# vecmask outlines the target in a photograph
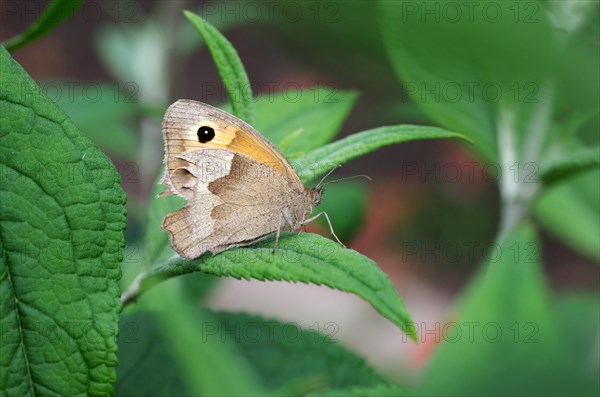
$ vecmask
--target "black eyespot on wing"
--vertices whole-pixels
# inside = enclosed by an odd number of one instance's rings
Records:
[[[200,143],[205,143],[210,141],[215,137],[215,133],[214,129],[208,126],[202,126],[197,130],[198,139]]]

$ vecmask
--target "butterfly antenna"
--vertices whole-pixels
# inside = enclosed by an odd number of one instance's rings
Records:
[[[328,181],[325,183],[321,185],[324,186],[331,183],[336,183],[341,181],[359,178],[364,178],[370,181],[373,179],[370,176],[363,174],[359,175],[357,175],[341,178],[334,180]]]
[[[320,181],[316,186],[315,189],[317,189],[323,185],[324,180],[336,170],[336,169],[341,167],[342,166],[338,164],[328,172],[327,173]]]

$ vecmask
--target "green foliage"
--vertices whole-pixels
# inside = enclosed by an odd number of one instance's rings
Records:
[[[171,284],[165,283],[155,290],[146,305],[151,306],[159,319],[158,324],[168,348],[172,352],[181,371],[179,375],[185,386],[194,395],[262,395],[262,390],[252,368],[253,364],[240,359],[240,354],[236,346],[231,343],[221,343],[221,335],[208,335],[206,328],[217,321],[209,311],[201,311],[196,307],[185,304],[177,284]],[[137,382],[145,380],[141,378]],[[167,391],[166,395],[172,394]],[[177,310],[172,309],[177,306]]]
[[[594,259],[596,263],[600,262],[600,247],[598,243],[600,239],[600,226],[598,214],[598,204],[600,200],[600,186],[597,182],[600,178],[600,171],[595,171],[577,176],[571,180],[566,181],[551,188],[535,204],[533,210],[539,223],[553,235],[558,237],[578,251]]]
[[[357,98],[357,94],[352,91],[337,90],[331,87],[321,87],[317,86],[310,89],[298,90],[293,87],[285,91],[281,91],[271,94],[264,94],[256,98],[256,106],[257,118],[254,126],[281,150],[292,162],[295,157],[301,157],[307,153],[331,141],[339,132],[342,124],[349,114]]]
[[[451,130],[465,133],[475,142],[477,150],[490,160],[499,160],[498,148],[497,133],[498,113],[502,107],[519,104],[519,115],[527,119],[540,101],[544,80],[555,71],[560,59],[557,45],[553,43],[550,27],[546,20],[538,20],[534,23],[524,23],[509,17],[512,11],[508,2],[488,2],[504,16],[492,23],[486,14],[478,12],[457,21],[446,18],[434,22],[408,10],[409,5],[400,7],[392,2],[382,1],[380,5],[382,29],[390,58],[397,73],[404,83],[405,90],[430,117],[442,126]],[[496,90],[493,94],[486,89],[492,86]],[[400,39],[411,36],[411,40]],[[484,1],[480,6],[487,6]]]
[[[486,1],[477,4],[477,9],[457,19],[447,17],[432,20],[423,13],[425,6],[409,3],[399,6],[393,2],[380,1],[381,28],[389,56],[405,92],[424,113],[444,128],[463,133],[473,140],[475,150],[486,160],[499,163],[502,176],[499,187],[502,201],[502,216],[499,235],[501,240],[528,215],[535,199],[543,196],[548,186],[586,170],[599,168],[597,141],[591,149],[582,134],[574,135],[598,112],[600,84],[597,51],[583,50],[578,35],[597,9],[591,2],[574,2],[567,6],[533,1],[526,4]],[[558,234],[575,247],[587,246],[589,251],[588,237],[583,231],[566,231]],[[593,210],[594,219],[600,219],[600,206]],[[565,103],[570,111],[565,114],[557,105]],[[494,18],[483,10],[495,9]],[[534,178],[527,177],[528,170],[535,170]],[[541,224],[557,224],[540,218]],[[442,3],[436,2],[432,7],[442,7]],[[465,7],[458,6],[460,11],[467,11]],[[514,179],[516,169],[520,170]]]
[[[131,83],[119,89],[116,85],[102,84],[90,84],[83,82],[69,82],[70,90],[68,95],[59,95],[56,104],[68,114],[71,119],[85,135],[93,141],[95,145],[110,153],[123,158],[134,158],[140,145],[131,119],[139,113],[136,94],[136,86]],[[124,183],[130,182],[137,170],[124,170]]]
[[[217,30],[211,25],[197,15],[189,11],[184,11],[185,15],[196,28],[203,38],[211,53],[231,102],[233,114],[250,124],[254,124],[254,105],[251,87],[246,72],[240,59],[236,51],[228,40]]]
[[[355,388],[367,390],[371,388],[399,390],[396,386],[389,385],[360,358],[348,350],[336,340],[311,329],[303,329],[292,323],[282,323],[276,320],[240,313],[218,312],[189,308],[189,314],[197,324],[195,337],[201,344],[188,345],[188,354],[203,358],[196,367],[196,377],[202,372],[215,373],[214,362],[201,353],[209,347],[236,351],[239,355],[227,358],[237,364],[247,366],[251,364],[252,372],[258,381],[263,394],[290,395],[302,395],[308,392],[325,391],[331,388],[348,393]],[[117,385],[116,396],[171,395],[194,395],[186,384],[181,365],[177,362],[177,356],[170,347],[169,335],[158,316],[164,316],[163,312],[140,311],[123,318],[119,344],[119,355],[122,359],[118,371],[120,381]],[[230,394],[225,389],[232,372],[225,368],[222,372],[225,379],[215,379],[209,382],[214,383],[213,394]],[[148,373],[161,374],[161,377],[146,377]],[[248,395],[247,390],[242,390],[242,395]]]
[[[61,23],[65,19],[71,16],[79,6],[82,0],[53,0],[46,8],[40,19],[33,24],[23,33],[3,43],[6,49],[10,51],[22,46],[47,33]]]
[[[590,147],[586,148],[582,148],[571,153],[567,156],[559,158],[553,160],[552,164],[545,167],[541,174],[542,181],[548,185],[551,185],[564,180],[570,179],[575,176],[586,171],[597,169],[600,165],[600,159],[598,155],[600,151],[600,147]]]
[[[387,278],[373,262],[354,251],[343,248],[332,242],[317,236],[307,235],[283,235],[276,254],[271,253],[274,242],[270,239],[248,248],[233,249],[216,256],[206,255],[195,261],[171,260],[141,274],[124,296],[125,303],[134,300],[144,291],[164,279],[194,271],[200,271],[219,276],[265,280],[277,280],[309,282],[357,294],[369,302],[382,314],[406,331],[410,316]],[[460,134],[452,133],[432,127],[404,126],[394,126],[359,133],[316,149],[298,160],[300,170],[310,167],[313,179],[339,164],[386,145],[414,140],[436,138],[461,138]],[[172,252],[167,245],[166,233],[158,228],[158,221],[177,204],[175,199],[151,206],[146,241],[146,263],[150,264],[158,258],[165,258]],[[306,102],[291,106],[287,101],[278,100],[279,114],[288,117],[295,114],[298,120],[304,120],[311,126],[310,119],[325,114]],[[325,130],[320,142],[326,142],[336,131],[341,123],[341,117],[349,111],[353,98],[351,93],[341,106],[326,106],[327,111],[341,114]],[[221,61],[215,60],[226,85],[233,85],[247,78],[242,66],[233,68]],[[229,54],[235,52],[230,44],[211,30],[211,26],[189,12],[185,14],[206,34],[209,30],[216,38],[221,52]],[[267,130],[277,138],[277,119],[263,117]],[[307,150],[315,145],[309,141],[304,140],[297,145],[298,150]],[[250,102],[241,102],[238,112],[247,113]],[[306,172],[299,172],[305,182],[311,180]],[[311,137],[316,137],[316,128],[307,130]],[[230,95],[232,106],[235,110],[236,97]],[[314,164],[321,159],[322,165]],[[285,140],[280,137],[279,145]],[[286,106],[294,111],[285,110]]]
[[[123,298],[126,303],[137,298],[140,294],[157,283],[166,279],[195,271],[200,271],[219,276],[227,276],[240,279],[275,280],[310,283],[328,286],[335,289],[356,294],[367,301],[379,312],[406,332],[409,336],[414,337],[409,326],[412,322],[409,314],[388,278],[373,261],[355,251],[341,246],[336,242],[317,235],[305,233],[293,234],[283,234],[273,255],[274,236],[248,247],[231,249],[217,255],[206,254],[193,261],[186,261],[178,257],[142,273],[132,289],[126,292]]]
[[[398,93],[380,108],[391,118],[412,117],[416,123],[432,120],[440,126],[392,125],[362,131],[334,141],[358,98],[357,92],[318,85],[312,88],[290,86],[253,97],[245,67],[230,42],[216,28],[233,26],[231,19],[210,16],[210,23],[190,11],[183,12],[191,24],[165,27],[163,22],[173,23],[169,5],[137,26],[103,30],[98,45],[105,64],[122,80],[140,82],[140,93],[99,84],[104,94],[95,104],[72,101],[70,95],[52,103],[4,49],[0,49],[0,169],[0,214],[1,387],[3,395],[111,395],[116,382],[116,395],[307,395],[340,396],[453,395],[599,395],[597,349],[599,301],[596,293],[551,297],[541,262],[541,245],[530,219],[583,254],[600,261],[599,122],[600,59],[588,31],[597,39],[598,6],[592,2],[479,2],[473,11],[492,8],[505,17],[493,24],[489,13],[474,12],[457,21],[450,18],[429,19],[425,3],[380,1],[378,6],[334,2],[296,5],[311,22],[302,21],[311,52],[326,53],[338,71],[370,84],[390,85],[381,91]],[[252,245],[186,261],[176,256],[160,226],[165,215],[184,205],[181,197],[156,198],[162,188],[155,182],[144,232],[143,263],[119,302],[125,202],[117,171],[88,139],[117,156],[132,157],[140,144],[130,123],[135,116],[163,113],[172,64],[179,64],[201,37],[210,52],[230,100],[229,110],[265,134],[290,160],[305,184],[314,183],[334,167],[388,145],[425,139],[456,138],[467,140],[481,157],[500,164],[501,223],[493,249],[498,256],[483,266],[460,299],[449,322],[441,324],[435,351],[422,381],[410,390],[387,382],[360,358],[330,337],[312,329],[242,313],[214,312],[197,306],[220,278],[311,283],[358,295],[412,338],[429,343],[432,336],[415,324],[390,280],[373,260],[317,234],[283,233],[275,254],[273,235]],[[346,242],[355,235],[363,220],[367,184],[355,181],[327,186],[322,209],[330,214],[336,231]],[[54,0],[35,24],[6,45],[12,49],[34,40],[71,15],[81,1]],[[434,213],[436,222],[473,222],[468,202],[450,218]],[[258,18],[283,33],[293,25],[278,17],[268,22]],[[128,306],[119,327],[120,309],[145,294],[136,306]],[[172,51],[166,51],[171,33],[177,39]],[[527,171],[533,167],[534,175],[515,175],[515,169]],[[84,97],[81,86],[75,85],[74,98]],[[447,242],[462,241],[455,233]],[[353,65],[358,50],[361,65]]]
[[[0,258],[2,353],[2,389],[10,395],[109,395],[115,380],[117,322],[120,309],[118,281],[124,241],[122,232],[125,226],[124,194],[119,185],[119,177],[110,161],[77,129],[60,108],[45,98],[41,90],[12,58],[4,48],[0,48],[0,85],[2,89],[0,96],[0,135],[2,139],[0,150],[2,218],[0,222],[2,254]]]
[[[332,388],[371,387],[386,382],[359,357],[342,346],[334,336],[336,331],[335,324],[323,324],[326,334],[322,334],[312,329],[303,329],[292,323],[282,323],[273,319],[267,319],[242,313],[217,312],[215,317],[221,321],[219,327],[210,331],[215,334],[228,330],[234,330],[234,340],[247,362],[254,363],[254,368],[262,381],[265,388],[272,390],[295,388],[301,388],[303,383],[308,387]]]
[[[420,395],[597,395],[599,391],[597,382],[585,367],[588,363],[575,354],[572,338],[567,336],[574,324],[566,321],[573,316],[562,310],[563,317],[555,311],[549,299],[549,293],[539,262],[540,244],[532,228],[525,225],[514,232],[497,250],[498,260],[483,267],[464,295],[456,311],[456,319],[441,326],[447,329],[445,340],[436,352],[423,385],[412,393]],[[580,314],[586,313],[585,318],[594,313],[588,306],[581,308]]]
[[[145,233],[144,249],[143,254],[144,267],[148,267],[154,264],[163,262],[176,254],[170,246],[168,233],[161,228],[162,221],[167,214],[176,210],[181,207],[186,201],[182,198],[175,195],[171,195],[158,199],[158,194],[166,188],[158,183],[162,177],[163,170],[159,176],[159,179],[154,185],[152,193],[152,199],[149,206],[148,214]]]
[[[348,161],[374,151],[379,148],[394,144],[418,140],[444,138],[456,138],[467,139],[461,134],[450,132],[436,127],[405,125],[380,127],[354,134],[316,149],[299,159],[295,163],[299,174],[304,184],[313,181],[331,169]]]
[[[384,384],[380,384],[373,387],[356,387],[349,389],[332,389],[322,392],[309,393],[308,395],[312,397],[314,396],[325,397],[396,397],[405,395],[406,391],[398,385]]]

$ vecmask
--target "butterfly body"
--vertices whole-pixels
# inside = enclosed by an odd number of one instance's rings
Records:
[[[190,259],[197,257],[208,251],[214,254],[230,248],[249,245],[266,236],[282,230],[295,230],[305,223],[312,211],[321,201],[322,189],[306,189],[289,163],[275,147],[251,126],[223,111],[203,103],[189,100],[179,100],[168,108],[163,123],[163,137],[165,141],[165,175],[162,182],[167,188],[161,195],[176,194],[187,199],[187,205],[165,217],[162,227],[170,233],[171,245],[182,257]]]

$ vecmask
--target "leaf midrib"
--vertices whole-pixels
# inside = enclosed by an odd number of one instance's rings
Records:
[[[3,247],[2,252],[3,258],[6,268],[7,278],[12,290],[15,304],[15,312],[19,331],[20,343],[19,341],[20,347],[23,352],[27,373],[26,377],[29,383],[29,387],[32,396],[36,396],[27,350],[24,341],[24,335],[23,328],[19,306],[19,302],[11,273],[9,260],[6,254],[6,251]],[[3,230],[0,223],[0,241],[2,242],[2,246],[5,248],[3,234]]]

